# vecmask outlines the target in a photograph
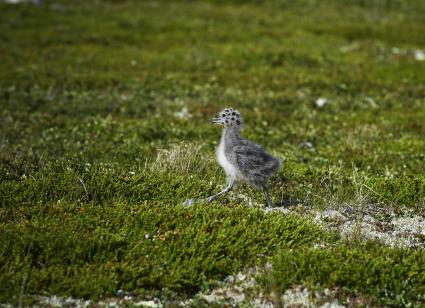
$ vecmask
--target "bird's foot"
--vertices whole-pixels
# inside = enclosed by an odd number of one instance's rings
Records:
[[[195,198],[192,198],[185,200],[186,201],[182,204],[185,206],[191,206],[195,204],[196,200]]]
[[[214,196],[209,197],[207,198],[207,202],[210,203],[216,199],[216,197]]]
[[[206,199],[202,198],[192,198],[185,200],[183,203],[184,206],[192,206],[196,204],[207,202],[211,202],[210,199],[211,198]]]

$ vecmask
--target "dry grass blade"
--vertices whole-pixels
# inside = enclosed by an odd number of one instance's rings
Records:
[[[200,173],[205,171],[208,165],[212,164],[212,159],[205,155],[202,150],[203,146],[201,145],[186,143],[171,144],[171,147],[167,149],[159,149],[156,158],[149,166],[150,170],[161,173],[170,172],[180,174]]]

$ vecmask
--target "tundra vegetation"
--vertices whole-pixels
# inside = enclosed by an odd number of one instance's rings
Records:
[[[360,229],[345,237],[338,228],[340,215],[316,221],[315,215],[333,210],[344,216],[353,227],[364,216],[373,220],[375,230],[392,235],[395,219],[405,219],[404,227],[425,220],[425,2],[420,0],[228,1],[44,1],[40,4],[0,2],[0,304],[29,305],[37,303],[41,296],[58,296],[97,301],[129,294],[139,299],[159,298],[163,303],[178,303],[214,289],[229,276],[256,268],[255,287],[244,293],[247,306],[260,295],[276,304],[287,289],[302,287],[312,291],[330,290],[334,300],[347,305],[425,305],[425,235],[424,226],[397,233],[415,240],[413,245],[390,244],[364,235]],[[226,105],[239,109],[245,118],[244,136],[261,144],[282,162],[281,170],[270,181],[270,193],[278,208],[287,210],[264,212],[262,193],[243,184],[228,195],[210,204],[182,205],[186,198],[212,196],[226,181],[213,155],[220,138],[220,128],[209,124],[209,119]],[[201,297],[192,305],[206,304]]]

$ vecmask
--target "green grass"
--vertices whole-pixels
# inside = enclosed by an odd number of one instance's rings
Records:
[[[22,208],[16,209],[13,217],[9,217],[9,222],[1,227],[2,240],[1,249],[9,254],[2,254],[0,260],[2,267],[1,283],[2,287],[2,300],[17,300],[16,293],[24,283],[24,291],[27,295],[40,293],[66,295],[71,294],[78,297],[95,298],[113,294],[120,289],[136,292],[161,290],[167,288],[189,295],[218,281],[250,264],[257,264],[260,256],[272,255],[276,249],[308,246],[319,240],[331,237],[306,220],[296,216],[266,215],[259,210],[242,207],[224,207],[216,205],[203,205],[188,209],[181,206],[171,206],[164,204],[127,205],[123,204],[110,205],[90,204],[79,206],[60,202],[53,205],[34,208],[30,210]]]
[[[185,298],[250,265],[262,263],[269,257],[277,261],[276,273],[296,264],[301,264],[299,274],[276,280],[283,289],[295,283],[345,288],[349,294],[369,296],[374,304],[424,303],[417,293],[423,280],[423,247],[416,250],[386,248],[377,243],[364,246],[338,244],[335,248],[313,249],[315,242],[334,243],[338,235],[329,235],[301,216],[261,214],[259,210],[245,207],[243,201],[224,198],[215,204],[183,209],[180,205],[187,198],[214,194],[225,183],[224,175],[213,158],[220,134],[219,128],[209,124],[209,119],[225,105],[239,109],[245,118],[244,136],[260,143],[282,160],[282,170],[271,180],[271,194],[275,200],[297,198],[318,209],[354,201],[361,191],[367,190],[367,201],[424,215],[425,201],[425,61],[415,61],[415,50],[425,50],[425,6],[421,0],[327,1],[207,1],[199,2],[173,1],[46,1],[41,5],[0,3],[0,284],[0,302],[17,303],[38,294],[59,294],[96,299],[114,295],[119,288],[139,294],[175,292]],[[343,257],[349,261],[329,280],[329,272],[308,268],[307,264],[324,261],[332,271]],[[400,292],[403,278],[415,267],[419,277],[405,293]],[[399,266],[378,276],[366,270],[375,259],[377,270],[399,261]],[[236,191],[262,203],[261,193],[245,186]],[[185,105],[193,117],[183,120],[174,115]],[[314,104],[319,96],[330,100],[322,109]],[[350,270],[361,273],[358,279],[346,278]],[[300,146],[311,141],[312,149]],[[375,284],[375,278],[389,283]],[[155,240],[144,238],[149,232]]]
[[[338,289],[339,295],[342,301],[346,300],[350,295],[361,294],[367,298],[375,299],[371,303],[389,306],[421,305],[425,302],[425,283],[425,260],[423,251],[399,249],[388,249],[372,243],[361,244],[356,243],[335,246],[331,248],[319,249],[282,250],[273,259],[274,270],[273,275],[275,286],[281,290],[285,290],[295,284],[301,284],[313,288],[323,288]]]

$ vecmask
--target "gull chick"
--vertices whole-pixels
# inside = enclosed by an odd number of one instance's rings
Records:
[[[241,114],[236,110],[229,107],[220,112],[213,120],[213,123],[221,125],[224,127],[219,145],[216,154],[219,163],[226,173],[227,181],[227,187],[222,191],[215,195],[208,197],[208,203],[231,190],[237,182],[247,182],[257,188],[262,188],[268,206],[272,206],[268,191],[268,181],[271,176],[279,170],[280,164],[279,160],[266,152],[261,146],[251,141],[245,139],[241,136],[241,132],[243,121]]]

